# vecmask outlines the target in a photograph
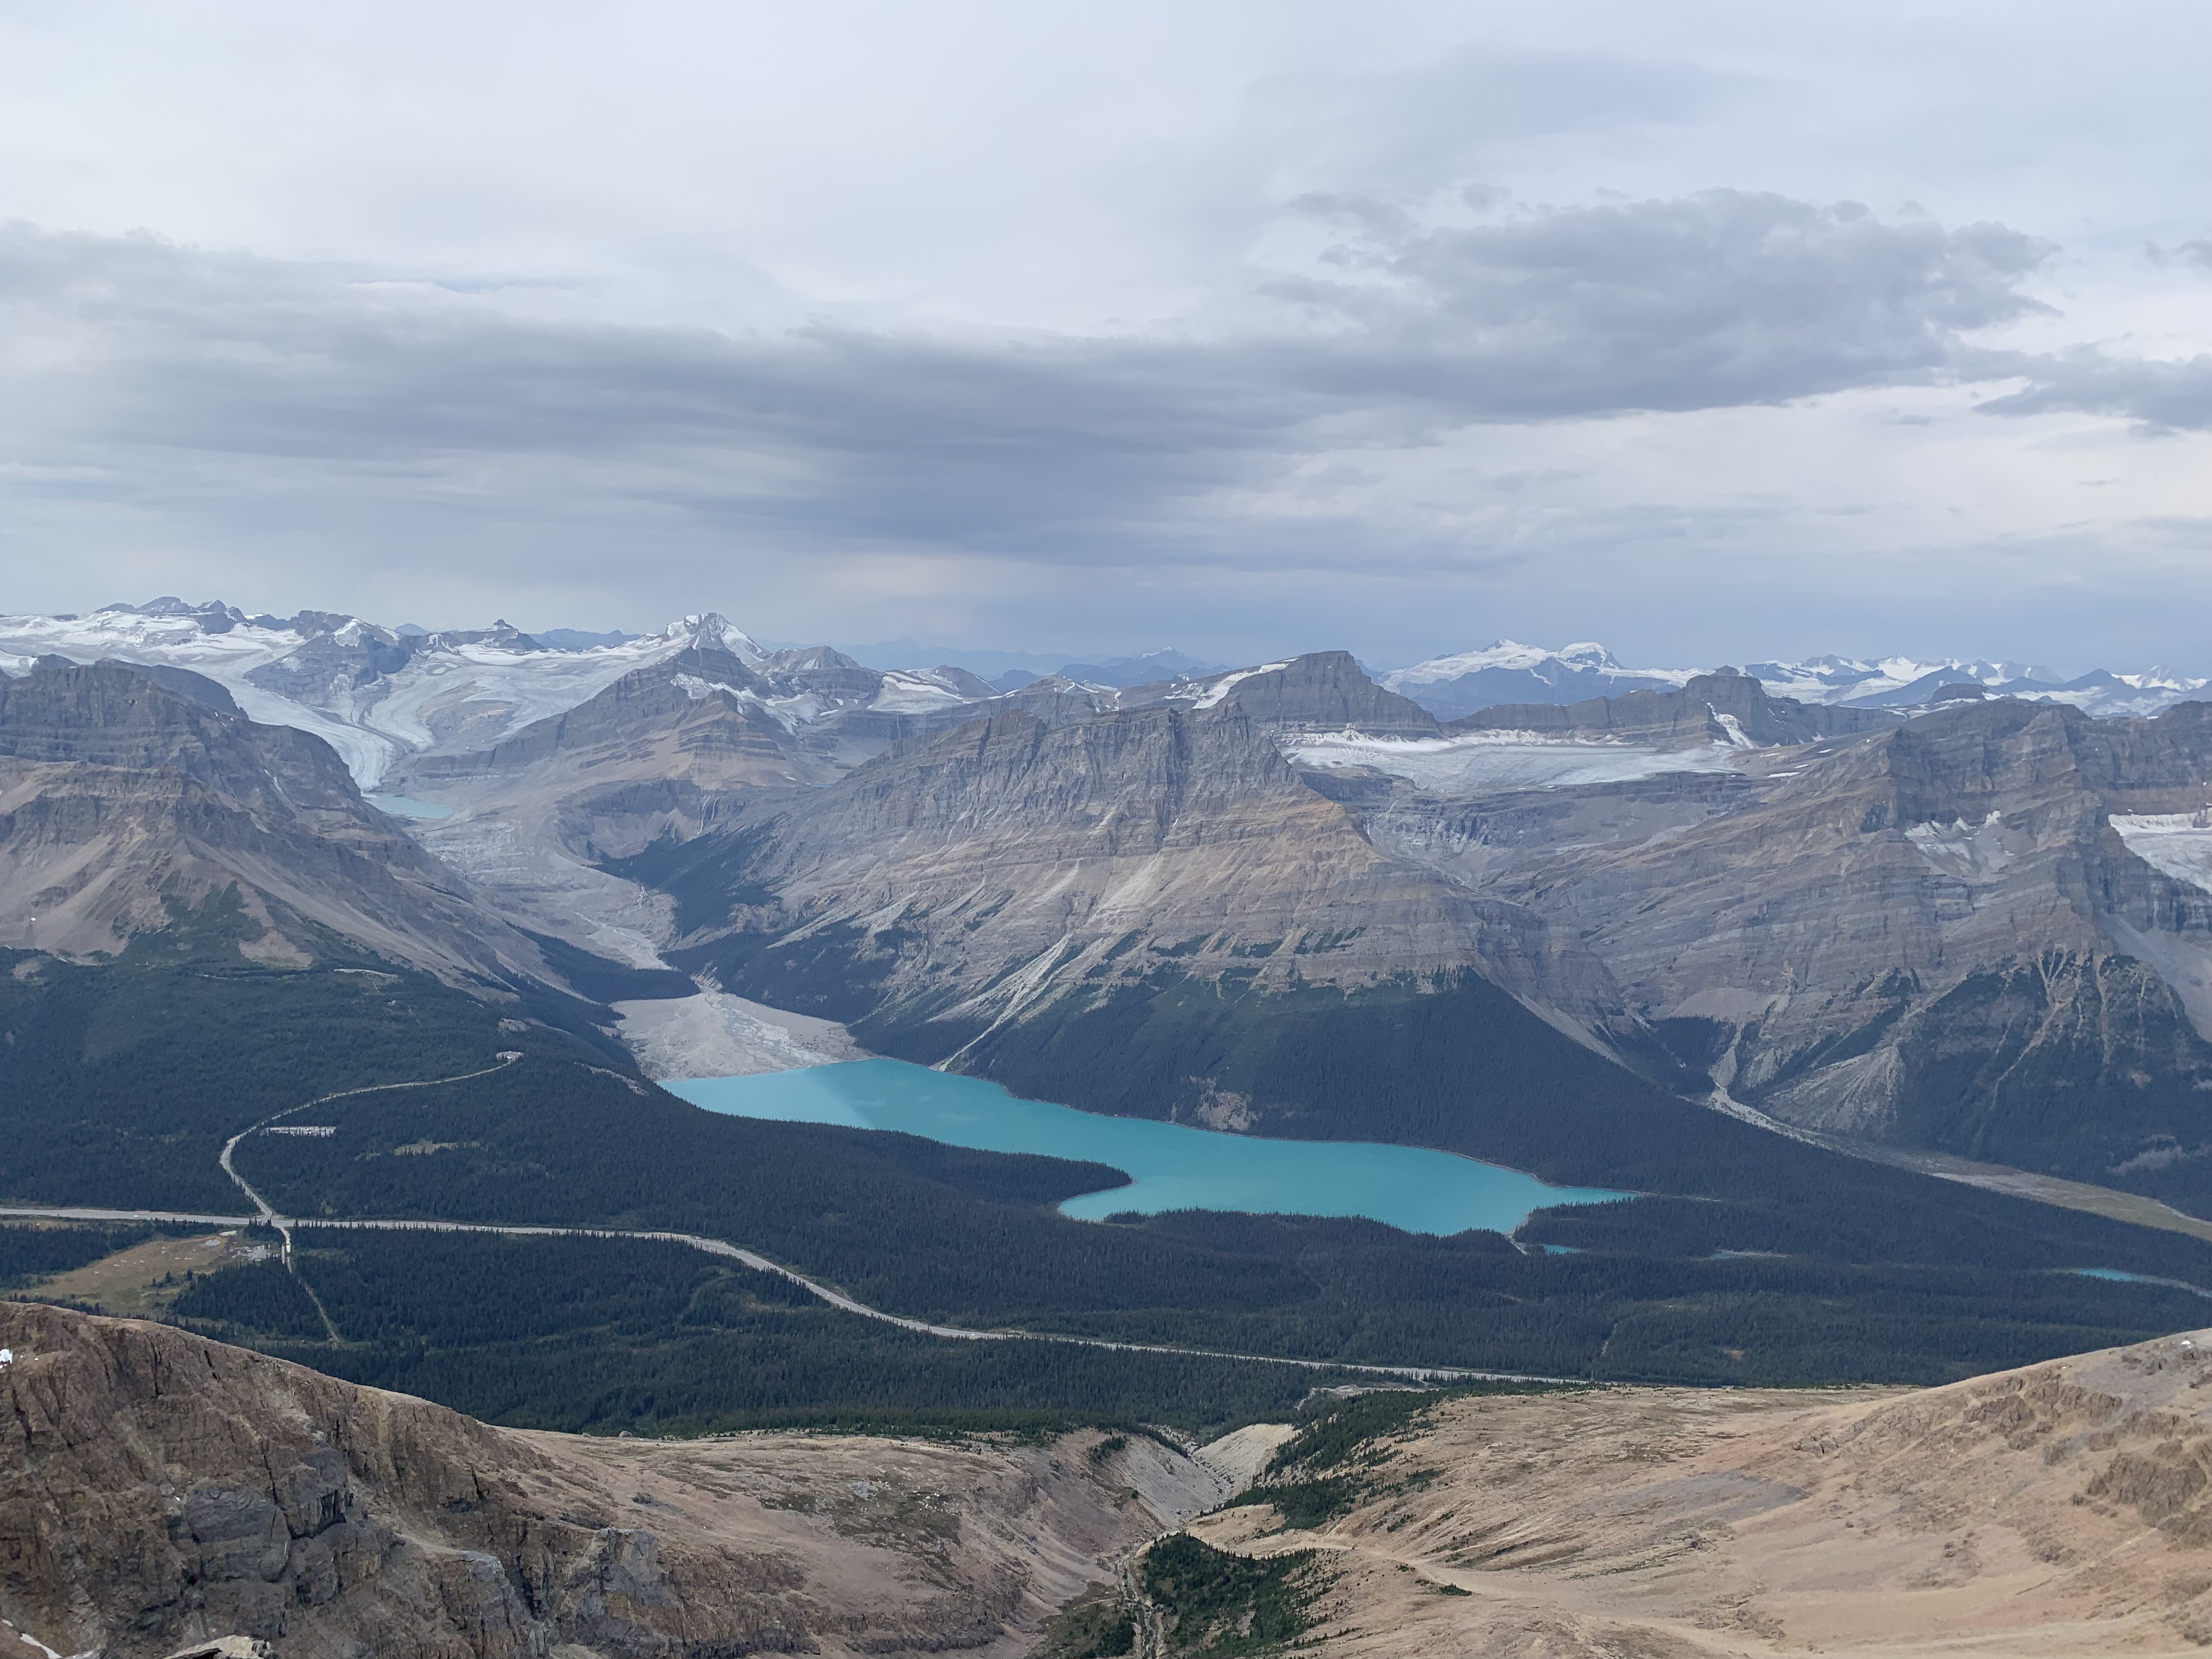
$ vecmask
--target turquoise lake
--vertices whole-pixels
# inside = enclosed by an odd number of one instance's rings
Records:
[[[668,1091],[705,1109],[733,1115],[899,1131],[957,1146],[1098,1162],[1127,1172],[1134,1184],[1078,1196],[1060,1206],[1063,1214],[1091,1220],[1125,1212],[1151,1213],[1184,1209],[1368,1218],[1407,1231],[1446,1236],[1474,1228],[1510,1232],[1538,1207],[1621,1200],[1632,1194],[1553,1187],[1524,1173],[1436,1151],[1377,1144],[1269,1139],[1145,1120],[1108,1116],[1013,1097],[996,1084],[894,1060],[878,1059],[757,1075],[664,1083]]]

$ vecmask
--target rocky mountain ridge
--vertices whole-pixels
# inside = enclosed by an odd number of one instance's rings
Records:
[[[1753,677],[1726,669],[1688,679],[1679,690],[1642,690],[1576,703],[1509,703],[1490,707],[1449,722],[1447,730],[1457,732],[1512,732],[1586,741],[1606,740],[1646,744],[1666,751],[1717,745],[1747,748],[1794,744],[1887,728],[1902,717],[1897,712],[1809,703],[1770,695]]]
[[[1759,681],[1770,694],[1809,704],[1901,708],[1927,705],[1946,687],[1963,683],[1980,686],[1987,694],[2070,705],[2098,716],[2147,716],[2203,692],[2212,682],[2161,665],[2137,673],[2115,673],[2100,669],[2069,678],[2047,667],[1960,657],[1925,659],[1904,655],[1869,660],[1831,654],[1796,661],[1748,661],[1741,672]],[[1553,650],[1504,639],[1485,648],[1431,659],[1382,674],[1380,682],[1448,720],[1503,704],[1565,704],[1638,692],[1678,690],[1706,669],[1626,667],[1602,644],[1579,642]]]
[[[87,617],[0,617],[0,673],[21,673],[42,655],[187,669],[221,683],[253,719],[313,732],[340,751],[363,788],[377,788],[397,762],[411,757],[478,752],[513,738],[531,724],[576,708],[628,674],[690,650],[732,655],[750,672],[845,677],[831,699],[836,708],[863,704],[889,714],[923,713],[994,695],[987,684],[959,669],[871,670],[825,648],[769,652],[718,614],[687,615],[659,633],[579,647],[553,647],[501,622],[489,629],[431,632],[384,628],[357,617],[308,611],[289,618],[248,615],[217,602],[196,606],[166,599],[141,606],[112,605]],[[786,698],[785,714],[803,722],[814,717],[805,704]]]
[[[1170,975],[1261,992],[1364,988],[1477,971],[1551,1016],[1578,1042],[1602,1030],[1617,1048],[1668,1060],[1626,1016],[1602,965],[1523,905],[1498,903],[1370,838],[1352,808],[1311,786],[1285,755],[1307,732],[1368,716],[1413,732],[1438,729],[1419,708],[1371,685],[1343,653],[1320,653],[1093,714],[1012,708],[935,737],[908,739],[823,790],[738,802],[713,833],[622,866],[665,885],[675,901],[673,957],[744,996],[834,1018],[875,1018],[944,1034],[915,1040],[941,1056],[1010,1024],[1035,1021]]]
[[[111,605],[87,616],[0,617],[0,674],[20,673],[43,653],[87,662],[104,658],[193,669],[225,684],[256,719],[315,732],[339,750],[365,789],[377,787],[393,763],[411,756],[477,753],[586,701],[625,674],[689,648],[727,652],[754,670],[861,670],[862,665],[824,646],[771,652],[712,612],[685,617],[655,635],[588,634],[555,629],[541,640],[501,621],[484,629],[389,628],[342,613],[306,610],[284,617],[166,597],[142,605]],[[1965,659],[1864,660],[1830,655],[1799,662],[1753,661],[1747,671],[1775,694],[1810,704],[1908,708],[1925,705],[1948,684],[1974,684],[1996,695],[2070,703],[2098,715],[2147,715],[2203,690],[2208,682],[2160,667],[2130,675],[2098,671],[2068,680],[2045,667]],[[1379,676],[1385,690],[1405,695],[1441,720],[1504,704],[1565,704],[1640,690],[1678,690],[1703,670],[1623,667],[1603,646],[1585,642],[1554,650],[1502,641],[1487,648],[1430,659]],[[1197,696],[1218,672],[1174,651],[1093,665],[1073,661],[1041,682],[1023,672],[992,683],[957,667],[880,669],[863,698],[880,712],[929,715],[1018,691],[1073,696],[1091,714],[1167,696]]]
[[[334,750],[311,735],[245,719],[219,685],[167,669],[155,674],[113,664],[82,666],[55,660],[20,678],[0,681],[0,944],[73,955],[110,953],[215,897],[235,902],[260,933],[240,947],[248,957],[295,965],[321,955],[326,936],[493,994],[562,984],[532,940],[514,929],[387,816],[367,805]]]
[[[2179,704],[2156,719],[2095,720],[2068,706],[1970,697],[1917,714],[1796,703],[1737,673],[1577,705],[1504,708],[1443,726],[1327,655],[1136,694],[1025,688],[992,718],[902,744],[826,789],[732,803],[714,834],[663,861],[682,958],[761,1002],[942,1032],[921,1050],[956,1057],[1016,1026],[1043,1030],[1170,974],[1249,997],[1482,976],[1561,1031],[1666,1085],[1802,1131],[2014,1164],[2198,1206],[2212,1200],[2212,831],[2189,826],[2212,811],[2212,705]]]
[[[2180,704],[2155,719],[2095,720],[2072,708],[2004,700],[1960,705],[1866,732],[1743,753],[1732,770],[1527,788],[1510,780],[1389,776],[1388,753],[1371,754],[1366,785],[1341,768],[1330,775],[1378,846],[1449,874],[1471,890],[1532,909],[1602,961],[1625,1002],[1731,1099],[1802,1128],[2036,1167],[2203,1204],[2197,1148],[2212,1143],[2203,1101],[2212,1090],[2210,891],[2141,855],[2142,824],[2166,825],[2154,850],[2171,866],[2197,832],[2184,827],[2212,800],[2212,704]]]
[[[1030,1653],[1080,1622],[1052,1613],[1083,1601],[1126,1613],[1166,1651],[1203,1651],[1209,1626],[1238,1625],[1235,1574],[1212,1595],[1177,1595],[1142,1562],[1147,1547],[1191,1557],[1188,1545],[1291,1568],[1289,1631],[1307,1650],[1347,1656],[1544,1653],[1579,1659],[1824,1651],[1887,1656],[2184,1653],[2212,1638],[2207,1589],[2209,1334],[2182,1333],[1918,1391],[1618,1388],[1431,1400],[1350,1420],[1255,1425],[1187,1457],[1147,1437],[1083,1431],[1039,1444],[757,1435],[699,1442],[629,1441],[509,1431],[161,1326],[0,1302],[0,1620],[46,1650],[147,1659],[173,1652],[274,1653],[284,1659],[719,1659],[738,1653]]]

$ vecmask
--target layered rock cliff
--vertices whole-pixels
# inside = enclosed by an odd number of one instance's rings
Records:
[[[1629,1004],[1733,1097],[1794,1125],[2029,1166],[2200,1200],[2212,1190],[2191,1168],[2212,1140],[2212,894],[2140,857],[2114,825],[2180,819],[2212,799],[2212,708],[2185,703],[2152,720],[2094,720],[2069,708],[1996,701],[1944,709],[1869,735],[1750,753],[1728,775],[1667,773],[1601,786],[1434,793],[1393,780],[1356,799],[1377,844],[1449,873],[1472,890],[1534,908],[1602,959]]]
[[[55,1651],[149,1659],[196,1641],[232,1636],[270,1641],[282,1659],[719,1659],[749,1654],[1020,1653],[1054,1606],[1110,1572],[1109,1557],[1222,1492],[1218,1478],[1149,1442],[1125,1443],[1093,1459],[1094,1433],[1057,1446],[1000,1448],[778,1436],[693,1443],[603,1441],[496,1430],[424,1401],[343,1382],[297,1366],[154,1325],[0,1302],[0,1617]]]
[[[460,881],[360,795],[340,758],[321,740],[290,728],[250,722],[217,687],[164,684],[136,668],[101,665],[50,666],[0,684],[0,944],[74,954],[114,952],[133,935],[166,927],[173,912],[232,890],[263,932],[246,951],[276,963],[311,960],[325,929],[376,954],[483,987],[559,981],[528,939],[489,915]]]
[[[933,738],[907,742],[822,792],[754,803],[717,834],[623,866],[675,893],[681,942],[674,957],[780,1007],[933,1030],[908,1047],[939,1058],[1008,1025],[1080,1012],[1127,988],[1176,980],[1261,994],[1440,984],[1471,971],[1547,1012],[1577,1041],[1601,1031],[1619,1052],[1642,1053],[1650,1037],[1624,1015],[1603,966],[1528,908],[1474,894],[1419,861],[1377,848],[1351,808],[1310,787],[1283,757],[1283,744],[1302,732],[1334,728],[1363,708],[1433,735],[1434,724],[1389,694],[1346,682],[1349,659],[1337,653],[1243,675],[1200,698],[1166,698],[1075,721],[1011,710]]]
[[[1811,704],[1766,695],[1759,682],[1731,668],[1692,678],[1680,690],[1645,690],[1565,705],[1513,703],[1492,705],[1450,722],[1451,731],[1515,731],[1584,739],[1611,739],[1680,750],[1716,744],[1741,747],[1790,744],[1890,728],[1900,717],[1887,711]]]

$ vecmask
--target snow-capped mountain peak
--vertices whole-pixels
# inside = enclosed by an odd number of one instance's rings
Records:
[[[690,613],[667,626],[660,634],[614,646],[593,647],[601,651],[632,652],[650,641],[673,641],[677,649],[720,650],[736,657],[749,668],[757,669],[768,663],[771,653],[719,612]]]
[[[1609,650],[1602,644],[1592,641],[1570,643],[1554,653],[1559,660],[1580,668],[1603,670],[1618,670],[1620,665]]]
[[[1580,641],[1559,648],[1536,647],[1503,638],[1481,649],[1435,658],[1381,676],[1382,685],[1422,705],[1442,719],[1449,719],[1507,702],[1571,702],[1638,690],[1677,690],[1701,670],[1624,668],[1606,647],[1595,641]]]

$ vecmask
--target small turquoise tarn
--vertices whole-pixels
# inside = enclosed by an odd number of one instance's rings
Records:
[[[1476,1228],[1510,1232],[1538,1207],[1619,1200],[1633,1195],[1605,1190],[1555,1188],[1524,1173],[1436,1151],[1377,1144],[1267,1139],[1138,1119],[1103,1115],[1013,1097],[994,1083],[880,1059],[751,1076],[670,1082],[662,1086],[697,1106],[726,1115],[903,1132],[962,1147],[1099,1162],[1128,1173],[1133,1184],[1076,1197],[1060,1206],[1067,1216],[1092,1220],[1122,1212],[1155,1212],[1186,1209],[1368,1218],[1410,1231],[1446,1235]]]
[[[437,820],[450,817],[455,809],[448,805],[419,800],[402,795],[370,793],[364,797],[369,803],[391,816],[419,820]]]

